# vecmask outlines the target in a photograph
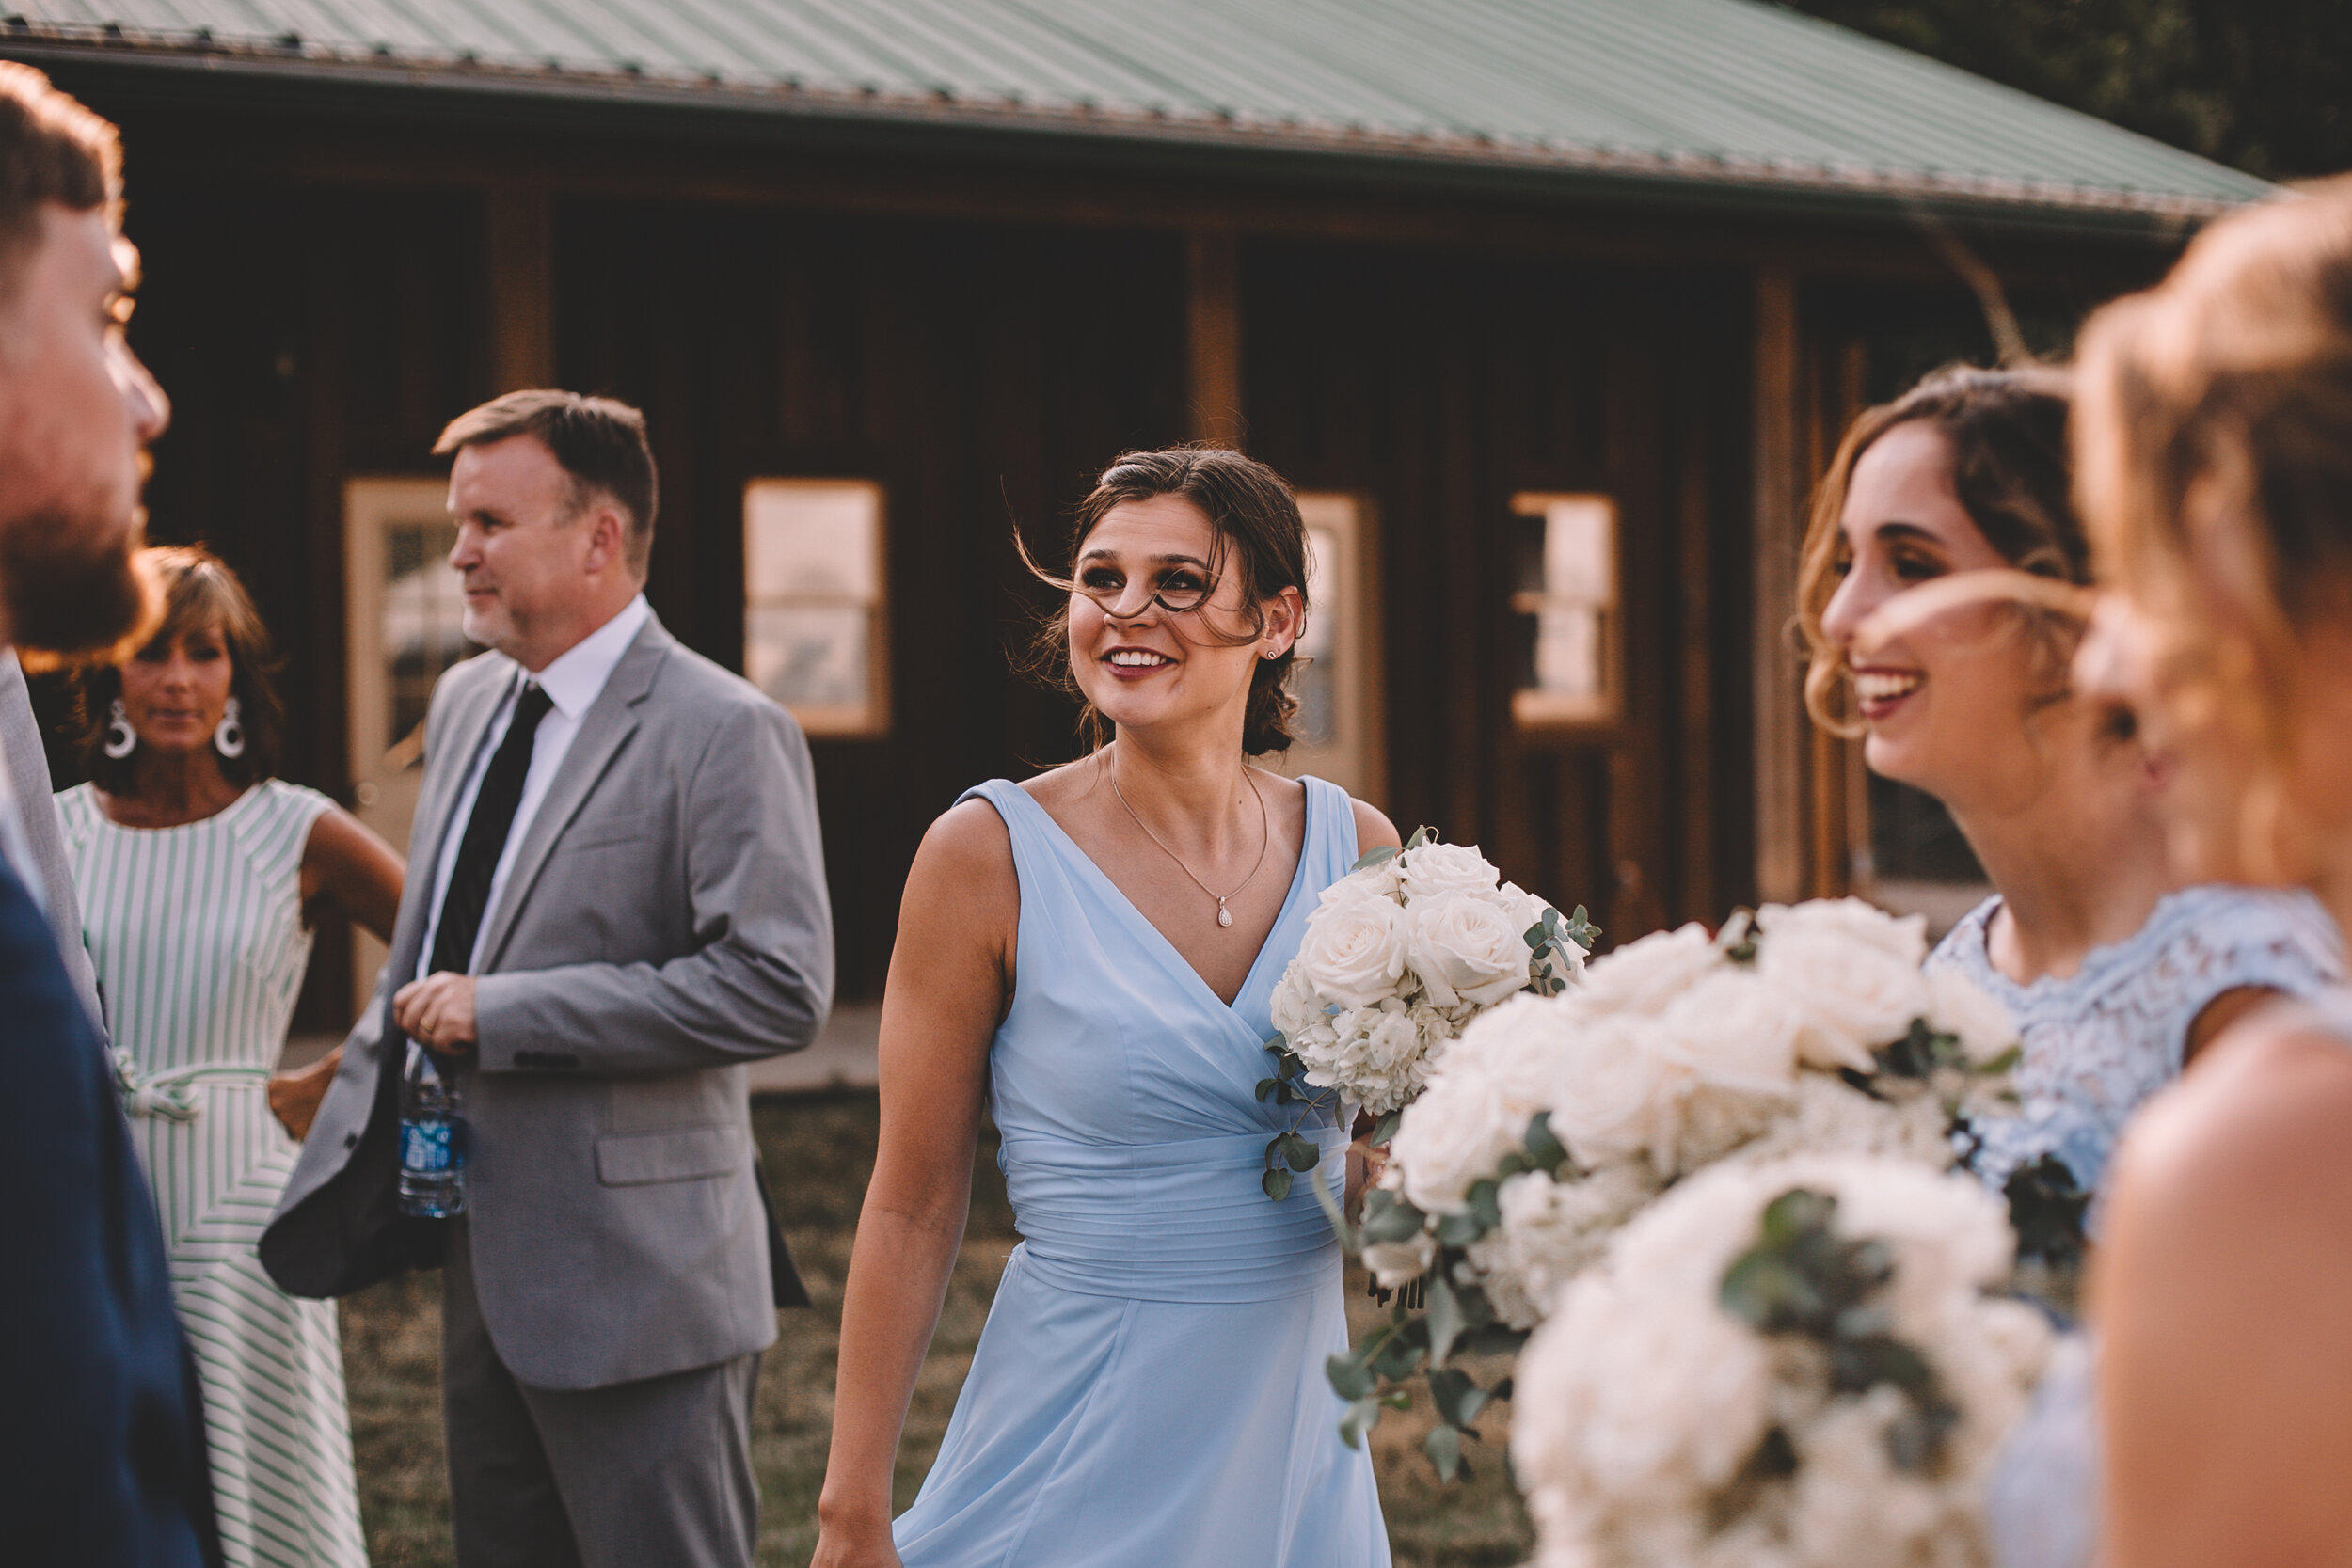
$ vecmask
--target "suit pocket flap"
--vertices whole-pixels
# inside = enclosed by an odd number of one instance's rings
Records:
[[[709,1126],[641,1133],[606,1135],[597,1139],[596,1153],[599,1180],[606,1185],[633,1185],[713,1177],[744,1168],[748,1164],[747,1139],[739,1127]]]

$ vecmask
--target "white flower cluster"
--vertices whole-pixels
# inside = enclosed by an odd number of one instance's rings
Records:
[[[2024,1409],[2049,1350],[2050,1331],[2030,1306],[1986,1296],[2010,1265],[2011,1242],[2001,1201],[1972,1179],[1883,1156],[1843,1154],[1725,1163],[1678,1185],[1614,1236],[1600,1262],[1576,1278],[1519,1358],[1515,1383],[1511,1462],[1539,1530],[1538,1568],[1627,1568],[1664,1562],[1716,1568],[1977,1568],[1990,1561],[1980,1512],[1982,1489],[2002,1435]],[[1835,1392],[1821,1344],[1798,1335],[1764,1334],[1722,1305],[1726,1271],[1758,1243],[1765,1208],[1797,1188],[1835,1199],[1834,1235],[1883,1247],[1893,1274],[1872,1299],[1889,1336],[1924,1357],[1950,1423],[1930,1461],[1903,1460],[1897,1426],[1915,1408],[1901,1388],[1883,1382],[1858,1395]]]
[[[1420,1094],[1435,1064],[1471,1019],[1546,976],[1548,963],[1559,965],[1563,983],[1581,972],[1583,951],[1564,937],[1544,953],[1531,947],[1526,935],[1551,912],[1546,902],[1506,882],[1475,847],[1431,842],[1417,845],[1332,883],[1308,920],[1306,935],[1272,998],[1272,1021],[1304,1066],[1310,1085],[1335,1090],[1376,1116],[1401,1108]]]
[[[1477,1239],[1456,1283],[1483,1285],[1502,1320],[1521,1329],[1539,1322],[1557,1289],[1645,1199],[1683,1176],[1728,1156],[1834,1150],[1892,1154],[1948,1166],[1950,1112],[1998,1088],[1976,1071],[2010,1047],[2016,1035],[2003,1007],[1949,972],[1923,973],[1924,925],[1851,899],[1768,907],[1719,942],[1695,924],[1645,937],[1590,964],[1581,985],[1554,998],[1521,997],[1479,1017],[1443,1056],[1394,1135],[1385,1184],[1426,1217],[1430,1228],[1470,1210],[1473,1188],[1501,1177],[1540,1111],[1569,1158],[1553,1178],[1536,1170],[1508,1177],[1494,1197],[1502,1222]],[[1906,1038],[1915,1022],[1958,1039],[1964,1063],[1904,1081],[1879,1074],[1871,1094],[1849,1085],[1839,1071],[1877,1072],[1876,1051]],[[1390,1242],[1372,1261],[1383,1286],[1411,1278],[1435,1261],[1436,1248]]]

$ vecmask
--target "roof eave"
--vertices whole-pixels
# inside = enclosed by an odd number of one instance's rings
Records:
[[[2166,244],[2241,204],[2224,198],[2004,180],[1444,135],[1406,135],[1372,128],[1131,111],[1097,105],[991,102],[787,82],[769,84],[478,61],[345,54],[294,41],[271,46],[16,24],[0,27],[0,57],[118,68],[281,88],[288,104],[330,87],[343,111],[361,106],[342,95],[368,87],[377,112],[423,88],[423,101],[511,119],[516,110],[564,120],[617,107],[750,131],[830,132],[854,139],[987,142],[990,151],[1055,150],[1087,157],[1279,166],[1355,182],[1384,179],[1666,205],[1834,211],[1851,216],[1913,217],[1923,212],[2000,227],[2139,234]]]

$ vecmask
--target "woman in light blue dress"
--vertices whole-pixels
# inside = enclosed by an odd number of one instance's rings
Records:
[[[1266,1145],[1297,1113],[1260,1102],[1254,1085],[1268,1073],[1269,1000],[1320,894],[1367,848],[1398,841],[1386,818],[1322,780],[1285,780],[1245,760],[1289,745],[1286,679],[1305,613],[1305,533],[1289,489],[1267,468],[1232,452],[1189,450],[1122,456],[1079,509],[1068,602],[1052,636],[1092,721],[1117,740],[1024,786],[997,780],[969,792],[928,834],[909,878],[882,1024],[882,1138],[847,1286],[832,1450],[819,1506],[818,1568],[1380,1568],[1391,1560],[1368,1454],[1343,1446],[1323,1363],[1345,1346],[1340,1251],[1306,1181],[1278,1204],[1260,1188]],[[969,1172],[984,1100],[994,1115],[1021,1243],[1010,1257],[941,1450],[913,1507],[891,1521],[893,1455],[968,1212]],[[1310,1123],[1332,1187],[1344,1181],[1346,1133],[1327,1117]]]

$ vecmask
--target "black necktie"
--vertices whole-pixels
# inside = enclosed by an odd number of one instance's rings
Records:
[[[469,973],[494,876],[524,791],[536,728],[553,705],[543,689],[527,681],[519,696],[509,727],[483,777],[441,906],[429,972]]]

